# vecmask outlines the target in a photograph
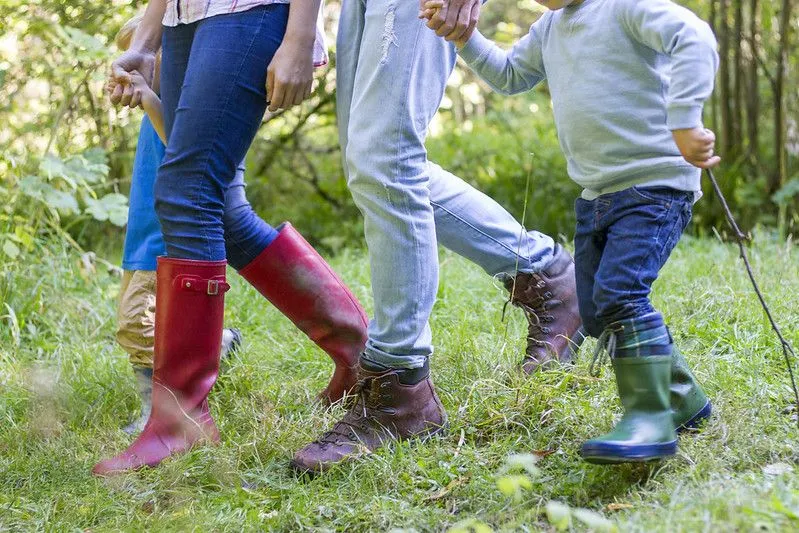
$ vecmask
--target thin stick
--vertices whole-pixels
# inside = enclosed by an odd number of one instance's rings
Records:
[[[535,154],[531,153],[531,165],[528,171],[526,181],[522,216],[520,226],[521,224],[519,239],[517,245],[515,264],[515,269],[513,283],[510,291],[510,295],[508,300],[503,307],[501,321],[505,322],[505,326],[503,336],[503,350],[506,345],[509,323],[505,321],[505,313],[508,305],[512,300],[516,293],[516,282],[519,271],[520,256],[522,241],[526,232],[525,224],[529,198],[532,170],[532,160]]]
[[[741,231],[733,215],[712,171],[707,168],[707,173],[716,194],[723,208],[727,222],[733,231],[740,251],[740,255],[744,262],[751,283],[772,327],[780,341],[795,398],[797,410],[797,424],[799,424],[799,394],[790,358],[796,358],[795,352],[791,345],[785,338],[775,320],[770,309],[765,300],[754,275],[745,246],[751,239]]]

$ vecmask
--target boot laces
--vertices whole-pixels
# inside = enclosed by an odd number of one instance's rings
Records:
[[[618,339],[619,330],[611,328],[606,328],[601,334],[597,341],[597,343],[589,369],[590,376],[598,377],[602,366],[615,356]]]
[[[535,295],[527,301],[523,300],[520,295],[514,293],[516,288],[515,284],[508,299],[503,306],[502,321],[504,321],[508,303],[522,309],[528,321],[528,340],[539,346],[544,346],[548,344],[540,338],[550,333],[551,329],[543,324],[551,322],[556,318],[549,311],[560,304],[560,300],[554,300],[552,292],[548,291],[542,292],[546,287],[546,282],[539,274],[532,274],[532,281],[524,292]]]
[[[371,431],[370,418],[370,411],[380,410],[383,397],[381,390],[383,383],[377,382],[373,376],[359,379],[352,394],[357,398],[351,409],[328,431],[323,434],[317,441],[324,446],[338,443],[342,437],[347,440],[359,440],[358,436],[359,432],[365,433]],[[374,383],[379,383],[378,388],[374,387]]]

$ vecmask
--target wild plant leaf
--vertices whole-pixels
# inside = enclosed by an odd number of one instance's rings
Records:
[[[99,199],[95,199],[88,197],[84,199],[87,205],[85,212],[98,221],[108,221],[117,226],[121,227],[126,224],[128,211],[127,198],[123,195],[116,193],[110,193]]]

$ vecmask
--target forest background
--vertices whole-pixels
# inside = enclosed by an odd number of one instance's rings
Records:
[[[13,260],[34,251],[38,241],[56,238],[113,260],[119,252],[127,210],[127,194],[141,110],[116,110],[103,92],[110,61],[119,53],[113,46],[114,35],[128,18],[145,7],[145,1],[1,0],[0,11],[0,258]],[[759,224],[785,237],[799,230],[799,90],[797,18],[790,0],[714,0],[681,2],[711,23],[718,37],[722,61],[713,102],[706,110],[706,125],[718,132],[718,150],[725,160],[718,173],[725,193],[746,229]],[[568,178],[556,137],[547,86],[510,99],[492,93],[468,69],[458,66],[427,140],[431,159],[488,193],[521,219],[525,204],[524,189],[529,177],[531,189],[524,218],[526,225],[569,239],[573,225],[572,204],[579,190]],[[318,73],[318,90],[300,109],[267,116],[247,158],[248,194],[257,211],[271,224],[290,219],[312,242],[330,254],[350,245],[362,246],[362,220],[348,193],[341,168],[335,116],[335,34],[339,4],[332,0],[325,7],[332,62]],[[481,30],[507,46],[524,34],[543,9],[532,0],[490,0],[481,18]],[[724,230],[721,210],[708,187],[706,199],[698,204],[692,231],[702,234]],[[7,288],[0,277],[0,301]]]

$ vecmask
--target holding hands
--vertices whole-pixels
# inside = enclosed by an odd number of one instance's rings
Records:
[[[714,153],[716,136],[711,130],[700,127],[696,127],[698,128],[674,130],[672,132],[675,142],[680,152],[687,162],[701,169],[709,169],[715,167],[721,162],[721,158]]]
[[[458,48],[463,47],[469,39],[476,28],[482,3],[481,0],[420,0],[420,7],[419,18],[428,20],[427,26],[449,42],[454,42]]]
[[[138,90],[133,83],[134,72],[140,78],[144,85],[149,89],[152,85],[155,68],[156,58],[154,52],[147,52],[140,50],[128,50],[112,63],[111,70],[107,87],[112,103],[133,108],[142,104],[142,83],[138,83]]]

